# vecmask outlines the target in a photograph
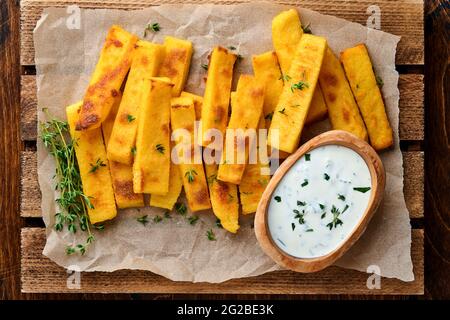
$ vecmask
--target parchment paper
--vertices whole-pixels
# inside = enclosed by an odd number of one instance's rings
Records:
[[[118,24],[142,37],[146,24],[157,21],[161,27],[161,32],[149,34],[146,39],[161,43],[166,34],[192,40],[195,50],[186,90],[203,95],[205,71],[201,67],[214,45],[235,46],[244,59],[238,64],[237,73],[251,73],[251,55],[273,50],[271,40],[271,19],[287,7],[266,3],[251,3],[235,5],[165,5],[137,11],[103,10],[81,10],[80,29],[69,29],[73,24],[73,15],[64,8],[46,8],[34,32],[39,110],[45,106],[57,117],[65,119],[64,107],[82,98],[109,27],[113,24]],[[152,217],[156,214],[162,214],[163,210],[155,208],[131,209],[121,211],[113,222],[106,225],[106,230],[95,234],[97,240],[84,256],[77,255],[67,256],[64,251],[66,245],[84,241],[84,236],[54,231],[55,197],[52,178],[55,168],[53,159],[39,141],[38,146],[38,172],[42,198],[42,210],[47,232],[47,242],[43,253],[61,266],[80,271],[112,271],[120,269],[138,269],[149,270],[173,280],[200,282],[220,282],[234,278],[254,276],[279,269],[259,248],[252,226],[252,217],[241,218],[241,228],[236,236],[216,227],[212,211],[202,212],[198,223],[192,226],[182,217],[173,212],[171,218],[157,224],[151,223],[145,226],[136,221],[136,217],[146,214]],[[348,253],[337,262],[338,266],[367,272],[368,265],[378,266],[382,276],[409,281],[414,279],[410,254],[411,234],[408,211],[404,202],[402,157],[399,147],[398,124],[398,74],[395,70],[395,52],[399,37],[298,7],[303,24],[310,24],[314,34],[325,36],[334,52],[338,53],[344,49],[363,42],[367,45],[377,73],[384,81],[383,94],[391,124],[395,132],[395,147],[381,154],[387,175],[387,186],[383,204],[373,219],[364,235]],[[308,129],[304,137],[309,137],[330,128],[327,120]],[[218,241],[208,241],[206,233],[210,228],[215,232]],[[39,120],[45,117],[39,111]]]

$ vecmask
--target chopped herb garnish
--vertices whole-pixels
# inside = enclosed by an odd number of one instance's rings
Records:
[[[208,70],[209,67],[208,64],[201,64],[201,66],[204,70]]]
[[[153,222],[156,223],[158,223],[162,221],[163,220],[161,216],[157,215],[153,218]]]
[[[384,83],[384,82],[381,77],[377,75],[376,78],[376,82],[378,87],[381,88],[383,87]]]
[[[136,119],[135,116],[134,116],[130,114],[128,114],[127,117],[127,121],[130,123]]]
[[[148,222],[148,215],[144,215],[142,216],[137,218],[137,221],[141,223],[145,226]]]
[[[319,204],[320,209],[323,210],[325,209],[325,205],[321,204]]]
[[[171,219],[172,218],[169,211],[165,211],[164,214],[164,218],[169,219]]]
[[[325,226],[327,226],[331,231],[334,226],[335,229],[338,225],[342,225],[343,224],[342,220],[339,219],[339,217],[341,213],[333,204],[331,212],[333,215],[333,220]]]
[[[236,50],[236,47],[234,46],[228,46],[227,48],[230,50]]]
[[[193,225],[198,221],[199,217],[195,215],[193,216],[191,216],[188,218],[189,224]]]
[[[156,149],[159,153],[164,154],[165,148],[162,144],[157,144],[156,147]]]
[[[295,227],[295,223],[291,223],[292,232],[293,230],[294,232],[296,225]]]
[[[329,179],[330,181],[330,176],[326,173],[324,173],[324,179],[328,181]]]
[[[295,83],[291,85],[291,90],[293,93],[295,89],[299,90],[303,90],[305,88],[309,88],[309,84],[308,83],[303,81],[299,81],[298,83]]]
[[[305,26],[301,25],[301,27],[304,33],[308,34],[312,34],[311,28],[310,27],[310,23],[309,23]]]
[[[304,232],[312,232],[315,230],[311,228],[308,229]]]
[[[277,202],[281,202],[281,197],[279,196],[275,196],[274,198]]]
[[[132,155],[135,156],[136,155],[136,151],[137,151],[136,147],[132,147],[131,150]]]
[[[185,177],[187,177],[189,183],[192,183],[195,179],[195,175],[198,175],[196,171],[192,169],[188,170],[185,174]]]
[[[291,80],[291,77],[290,76],[286,74],[287,75],[280,75],[282,76],[278,79],[281,80],[282,80],[286,82],[287,81]]]
[[[148,32],[156,32],[160,31],[161,27],[160,27],[159,23],[150,23],[152,24],[148,24],[145,29],[144,33],[144,37],[146,37]]]
[[[371,189],[370,187],[354,187],[353,190],[363,193],[365,193]]]
[[[272,120],[273,116],[273,112],[270,112],[272,113],[268,113],[265,117],[265,120]]]
[[[304,187],[308,185],[309,183],[310,182],[306,179],[304,179],[304,181],[301,185],[301,187]]]
[[[346,200],[345,196],[340,194],[338,194],[338,199],[344,201]]]
[[[326,216],[326,212],[325,212],[321,215],[321,219],[324,219]]]
[[[296,214],[294,218],[294,219],[298,219],[298,223],[300,224],[304,224],[305,222],[304,218],[304,214],[299,212],[298,210],[294,210],[294,211]]]
[[[216,240],[214,232],[213,233],[212,229],[211,229],[206,232],[206,233],[208,240],[213,241],[215,241]]]
[[[221,223],[220,219],[216,219],[216,220],[215,224],[217,228],[223,228],[222,224]]]
[[[179,214],[183,216],[186,215],[187,211],[187,209],[185,205],[186,204],[180,203],[176,203],[175,205],[175,209],[177,212]]]
[[[310,161],[311,155],[309,154],[305,154],[305,161]]]
[[[105,227],[105,225],[103,224],[96,224],[92,226],[97,230],[102,231],[103,231]]]
[[[306,204],[306,202],[301,201],[297,200],[297,205],[300,206],[305,206]]]
[[[347,203],[342,212],[343,214],[349,207],[349,206]]]
[[[277,111],[280,113],[284,115],[286,115],[285,112],[285,108],[281,109],[283,110]]]
[[[90,163],[91,169],[90,168],[89,173],[93,173],[97,171],[100,167],[103,167],[107,165],[99,158],[99,160],[98,158],[95,164]]]

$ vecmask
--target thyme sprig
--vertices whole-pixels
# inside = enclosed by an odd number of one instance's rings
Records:
[[[87,234],[86,242],[67,246],[65,251],[68,255],[76,253],[85,254],[89,245],[94,242],[95,238],[91,231],[91,227],[88,215],[88,209],[95,208],[91,202],[91,198],[83,193],[82,183],[78,165],[75,154],[76,141],[69,138],[69,126],[67,122],[52,118],[47,109],[43,110],[49,120],[39,124],[39,135],[44,145],[55,159],[56,165],[56,171],[54,177],[56,182],[55,189],[59,194],[59,197],[55,200],[60,210],[55,215],[55,222],[54,227],[56,231],[62,231],[66,226],[70,233],[76,233],[79,229]],[[103,166],[99,162],[98,167]],[[103,229],[103,225],[98,228]]]

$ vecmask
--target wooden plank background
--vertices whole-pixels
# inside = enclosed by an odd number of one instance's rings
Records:
[[[405,179],[404,192],[414,229],[412,235],[412,254],[416,278],[414,282],[406,283],[396,280],[382,278],[382,290],[369,290],[366,286],[367,274],[335,267],[329,268],[317,274],[301,275],[286,271],[275,272],[252,278],[238,279],[215,285],[200,283],[173,282],[149,272],[137,271],[120,271],[112,273],[82,273],[82,292],[142,292],[163,293],[266,294],[270,293],[285,294],[397,294],[424,294],[424,277],[423,248],[424,234],[422,229],[424,212],[424,154],[421,150],[424,137],[424,90],[422,68],[424,59],[423,2],[414,0],[391,1],[387,0],[375,1],[370,0],[358,1],[332,0],[321,3],[311,0],[303,1],[277,1],[286,4],[297,5],[364,24],[369,14],[365,10],[372,4],[378,5],[381,10],[382,30],[402,36],[398,46],[396,62],[401,72],[399,83],[400,97],[400,119],[399,130],[404,159],[404,171]],[[75,1],[59,0],[21,0],[21,57],[22,70],[20,100],[21,106],[20,132],[24,147],[20,154],[21,172],[20,215],[34,226],[40,215],[40,193],[37,181],[36,164],[36,110],[37,106],[35,77],[33,73],[34,55],[32,31],[44,7],[52,6],[63,7],[69,4],[76,4],[84,8],[106,8],[135,9],[163,3],[179,3],[179,0],[172,1],[156,0],[148,1],[140,0],[111,0],[107,2],[82,0]],[[21,234],[22,251],[21,260],[22,292],[75,292],[66,288],[67,273],[41,254],[45,241],[44,228],[23,228]],[[250,1],[194,0],[183,3],[204,3],[211,2],[231,4]]]

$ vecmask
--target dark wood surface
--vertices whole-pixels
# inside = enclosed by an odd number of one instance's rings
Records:
[[[20,153],[24,151],[34,151],[35,143],[20,139],[20,75],[30,70],[20,68],[20,33],[19,29],[20,9],[19,1],[2,0],[0,4],[0,126],[0,255],[0,298],[5,299],[105,299],[166,299],[189,298],[263,298],[268,299],[291,298],[331,298],[324,295],[317,296],[229,295],[222,295],[118,294],[101,295],[97,294],[20,294],[20,229],[26,226],[43,226],[39,218],[20,218],[19,190],[20,180]],[[448,57],[449,1],[426,1],[425,57],[426,109],[426,129],[425,144],[410,143],[402,149],[419,150],[425,147],[426,172],[425,176],[426,196],[425,206],[426,280],[426,297],[431,298],[449,297],[450,268],[449,263],[450,235],[448,231],[449,226],[450,188],[449,172],[450,162],[450,108],[448,104],[449,84]],[[410,65],[403,68],[409,73],[423,73],[423,67]],[[368,298],[365,296],[355,296],[339,295],[332,298]],[[423,224],[422,219],[415,219],[412,224]],[[387,299],[407,297],[395,296],[382,297]]]

